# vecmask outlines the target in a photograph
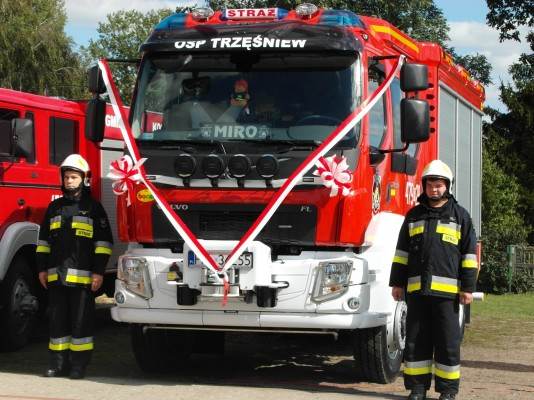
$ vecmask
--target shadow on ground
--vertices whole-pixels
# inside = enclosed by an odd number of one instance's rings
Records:
[[[209,385],[278,388],[319,392],[343,393],[383,399],[402,399],[406,396],[390,394],[397,391],[403,394],[403,389],[398,380],[395,386],[356,382],[353,373],[350,339],[346,337],[336,341],[331,336],[227,333],[224,354],[196,354],[186,359],[177,359],[174,368],[163,374],[146,374],[139,369],[131,351],[129,327],[111,320],[108,310],[98,310],[94,356],[87,372],[87,380],[120,385]],[[40,332],[26,348],[10,353],[0,353],[0,372],[41,375],[47,365],[47,350],[48,338],[46,326],[42,325]]]

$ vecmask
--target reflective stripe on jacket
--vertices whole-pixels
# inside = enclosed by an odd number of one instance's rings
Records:
[[[84,193],[78,201],[62,197],[50,203],[40,228],[39,237],[36,250],[38,267],[40,271],[48,271],[48,283],[58,283],[69,286],[86,286],[91,284],[92,278],[92,273],[103,274],[108,260],[112,252],[113,239],[107,216],[101,204],[90,197],[89,193]]]
[[[476,238],[471,219],[467,211],[459,205],[452,196],[446,204],[438,208],[431,208],[426,201],[426,196],[422,195],[420,199],[421,203],[409,211],[400,231],[396,250],[393,260],[389,286],[405,287],[408,293],[416,293],[446,297],[455,297],[460,291],[471,292],[475,291],[475,283],[478,270],[478,265],[476,255]]]

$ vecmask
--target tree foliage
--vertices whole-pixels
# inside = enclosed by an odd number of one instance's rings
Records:
[[[434,4],[433,0],[406,0],[402,1],[380,0],[361,0],[357,1],[347,0],[318,0],[312,2],[319,6],[332,9],[346,9],[361,15],[374,16],[384,19],[418,40],[435,42],[443,44],[449,39],[448,35],[449,29],[442,11]],[[299,4],[310,1],[296,0],[211,0],[210,4],[214,9],[231,8],[264,7],[279,7],[287,9],[293,9]]]
[[[155,25],[174,11],[169,9],[159,9],[144,13],[134,10],[123,10],[109,14],[106,21],[99,23],[97,30],[99,39],[89,41],[88,47],[82,47],[81,51],[84,56],[84,62],[87,66],[101,58],[120,59],[139,59],[139,46],[144,42]],[[134,86],[137,67],[135,63],[110,63],[113,75],[124,102],[129,104]]]
[[[485,111],[492,121],[484,126],[483,211],[482,219],[484,246],[483,256],[485,263],[481,271],[481,281],[483,289],[496,292],[503,292],[508,290],[506,246],[534,241],[534,196],[531,189],[534,185],[534,160],[532,156],[534,148],[534,57],[532,53],[520,55],[520,60],[509,67],[512,83],[500,83],[500,98],[509,111],[501,112],[488,108]],[[500,40],[524,40],[520,34],[520,26],[532,27],[534,23],[534,3],[530,0],[487,0],[489,11],[487,18],[488,24],[500,30]],[[533,290],[532,283],[526,274],[517,274],[512,283],[513,291]],[[534,50],[534,35],[531,29],[525,38]]]
[[[523,26],[534,27],[534,2],[531,0],[487,0],[488,9],[487,20],[488,24],[500,31],[500,41],[510,39],[520,41],[520,33],[518,27]],[[531,30],[526,38],[530,43],[534,43],[534,36]]]
[[[73,42],[64,32],[66,20],[63,0],[22,0],[16,1],[0,0],[0,46],[2,50],[0,54],[0,86],[34,93],[68,97],[79,97],[83,92],[82,82],[83,74],[77,54],[72,50]]]
[[[501,101],[507,106],[508,111],[503,113],[493,112],[491,128],[489,132],[490,137],[501,142],[502,146],[494,152],[495,160],[505,173],[516,178],[522,184],[518,190],[522,207],[522,215],[526,225],[530,227],[529,234],[529,242],[534,242],[534,232],[532,228],[534,224],[534,195],[531,189],[534,185],[534,134],[534,53],[520,55],[520,60],[510,66],[509,71],[512,77],[512,83],[501,83],[500,90]],[[518,28],[522,25],[532,27],[534,23],[534,4],[532,0],[526,1],[502,0],[488,0],[489,12],[487,18],[489,24],[500,30],[501,40],[512,39],[521,41]],[[534,36],[531,30],[525,39],[530,42],[530,47],[534,50]]]
[[[482,227],[483,261],[479,279],[479,289],[489,292],[502,293],[508,291],[508,272],[506,254],[506,247],[510,244],[522,244],[526,242],[529,229],[524,220],[521,203],[521,186],[516,177],[507,173],[505,169],[501,166],[504,150],[508,145],[508,141],[495,131],[493,124],[485,124],[484,129],[483,161],[482,202]],[[519,277],[512,283],[512,288],[516,291],[524,290],[523,279]]]

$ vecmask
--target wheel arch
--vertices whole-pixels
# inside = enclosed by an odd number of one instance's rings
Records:
[[[31,256],[35,250],[35,246],[37,242],[39,231],[39,225],[29,222],[17,222],[10,225],[6,230],[0,240],[0,282],[4,279],[14,258],[19,255],[24,255],[32,268],[33,270],[35,268],[35,264],[34,260]]]

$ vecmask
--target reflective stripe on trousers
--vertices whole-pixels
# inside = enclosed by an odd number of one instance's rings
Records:
[[[81,270],[69,268],[67,271],[66,282],[72,283],[91,284],[92,280],[92,271]],[[55,281],[59,279],[58,275],[57,268],[49,268],[48,271],[48,277],[46,281],[51,282]]]
[[[72,338],[72,340],[70,346],[70,350],[73,351],[82,351],[93,350],[94,347],[93,338],[91,335],[90,337],[78,338]]]
[[[55,351],[62,351],[69,350],[70,345],[71,341],[71,336],[64,336],[66,337],[54,338],[50,338],[49,345],[49,349]]]
[[[92,280],[91,277],[92,273],[90,272],[92,271],[80,270],[69,268],[67,271],[66,282],[73,283],[90,284]]]
[[[456,279],[437,276],[432,276],[431,279],[432,279],[430,289],[433,291],[454,294],[458,293],[460,289],[460,281]],[[407,292],[410,293],[421,290],[421,276],[416,276],[408,278]]]

